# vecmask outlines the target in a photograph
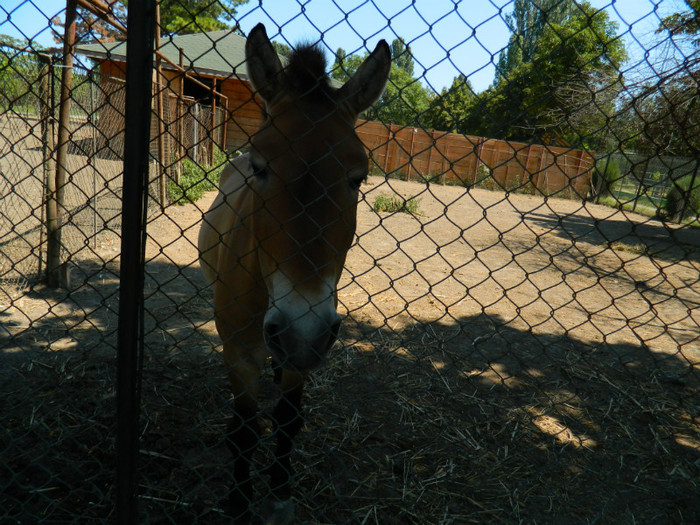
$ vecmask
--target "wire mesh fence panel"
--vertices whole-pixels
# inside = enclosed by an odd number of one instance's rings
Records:
[[[3,174],[0,190],[0,238],[3,246],[0,267],[1,277],[6,283],[18,285],[26,278],[34,278],[39,271],[39,259],[34,248],[40,244],[43,188],[46,172],[49,168],[47,149],[41,147],[50,131],[44,118],[50,91],[50,70],[45,58],[7,46],[1,46],[0,52],[9,74],[3,75],[2,86],[0,128],[0,170]]]
[[[149,141],[150,165],[143,287],[145,310],[140,412],[132,421],[138,430],[138,517],[144,523],[226,523],[249,510],[252,523],[457,523],[508,522],[699,523],[700,403],[700,176],[698,169],[698,2],[537,1],[453,2],[258,3],[220,0],[193,11],[162,1],[159,51],[155,52]],[[49,26],[62,38],[62,10],[21,1],[0,11],[0,32],[31,38],[2,39],[0,59],[0,318],[1,386],[0,511],[9,522],[108,521],[114,519],[115,356],[119,288],[142,286],[119,277],[125,117],[124,3],[110,1],[108,16],[99,18],[100,2],[81,3],[77,23],[62,234],[62,262],[72,278],[62,290],[45,286],[46,194],[55,170],[62,54],[50,46]],[[352,82],[382,37],[392,58],[386,90],[368,110],[354,97],[373,82]],[[250,64],[263,47],[256,24],[263,23],[286,73]],[[211,246],[224,245],[218,259],[199,260],[202,225],[215,228]],[[46,28],[20,18],[25,11],[36,14]],[[298,42],[316,43],[327,63]],[[321,335],[298,335],[309,326],[321,326]],[[324,359],[299,355],[309,346]]]

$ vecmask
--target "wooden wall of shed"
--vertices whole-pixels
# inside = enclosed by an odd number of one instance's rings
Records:
[[[228,113],[230,117],[227,126],[227,136],[226,145],[228,150],[243,149],[249,144],[250,138],[259,128],[263,120],[263,108],[262,103],[254,94],[248,83],[235,79],[223,80],[220,90],[228,99]]]
[[[250,138],[262,123],[262,103],[255,96],[247,83],[234,78],[226,79],[217,78],[218,82],[217,88],[227,99],[226,103],[228,112],[225,149],[230,150],[245,148]],[[124,108],[116,104],[109,104],[102,108],[99,125],[102,132],[107,136],[120,135],[123,130],[124,124],[123,120]],[[124,63],[103,60],[100,64],[100,72],[104,79],[108,77],[126,79],[126,67]],[[164,68],[163,75],[172,95],[179,96],[182,75],[175,71]],[[113,87],[107,87],[105,82],[103,91],[108,98],[113,94]],[[216,100],[220,107],[224,106],[224,101]],[[151,131],[157,132],[157,127]]]
[[[118,155],[123,155],[124,126],[125,100],[125,83],[126,73],[125,64],[109,61],[100,62],[99,70],[100,74],[100,104],[96,125],[105,146]]]

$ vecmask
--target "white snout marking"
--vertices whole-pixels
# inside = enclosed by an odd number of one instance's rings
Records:
[[[334,277],[330,276],[318,281],[319,285],[313,291],[307,285],[302,293],[298,288],[282,271],[277,271],[273,276],[271,283],[269,310],[278,309],[300,334],[310,334],[317,330],[320,324],[325,322],[329,323],[337,316],[335,308],[335,295],[336,285]]]

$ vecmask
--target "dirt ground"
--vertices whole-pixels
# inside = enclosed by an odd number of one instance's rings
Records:
[[[345,325],[327,366],[311,378],[305,397],[306,422],[295,453],[297,516],[302,523],[700,523],[700,500],[696,497],[700,475],[700,232],[601,206],[560,199],[370,178],[358,211],[358,241],[349,253],[339,295]],[[5,292],[0,300],[0,376],[4,392],[2,435],[2,511],[15,522],[64,521],[98,522],[113,518],[114,364],[118,302],[118,239],[113,236],[72,265],[70,292],[55,292],[38,286]],[[148,227],[146,290],[146,344],[143,368],[140,502],[145,523],[177,522],[226,523],[216,510],[229,482],[222,436],[231,407],[211,316],[211,294],[199,273],[195,245],[201,213],[214,197],[209,193],[202,201],[154,215]],[[371,204],[379,193],[420,198],[419,215],[374,213]],[[269,461],[270,443],[264,442],[257,462]],[[276,391],[269,385],[264,410],[269,410]],[[261,497],[267,490],[262,475],[256,487]]]

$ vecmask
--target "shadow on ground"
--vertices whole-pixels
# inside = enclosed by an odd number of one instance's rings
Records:
[[[564,335],[537,335],[514,328],[497,316],[480,315],[423,322],[404,317],[371,325],[348,319],[327,366],[311,376],[305,396],[306,421],[295,450],[297,517],[302,523],[589,523],[700,523],[700,500],[696,497],[700,475],[700,377],[696,366],[679,353],[660,356],[639,345],[591,345]],[[114,520],[114,470],[117,280],[115,269],[86,266],[79,286],[69,294],[35,288],[23,303],[45,305],[47,312],[35,320],[4,322],[0,351],[1,412],[0,507],[8,522],[101,522]],[[228,523],[215,509],[230,480],[228,453],[221,438],[231,409],[221,357],[213,350],[218,341],[210,326],[210,297],[197,270],[154,261],[148,265],[146,339],[142,386],[139,502],[143,523]],[[264,439],[256,461],[261,468],[269,459],[271,443]],[[275,391],[266,385],[262,407],[269,411]],[[256,490],[261,499],[267,491],[266,477],[257,477]]]
[[[574,239],[607,248],[614,244],[621,249],[642,253],[658,259],[675,262],[685,260],[700,262],[700,229],[646,218],[645,222],[637,222],[629,218],[635,214],[620,212],[610,209],[611,217],[601,220],[589,215],[577,213],[564,216],[537,212],[525,215],[526,221],[539,226],[567,241]]]

